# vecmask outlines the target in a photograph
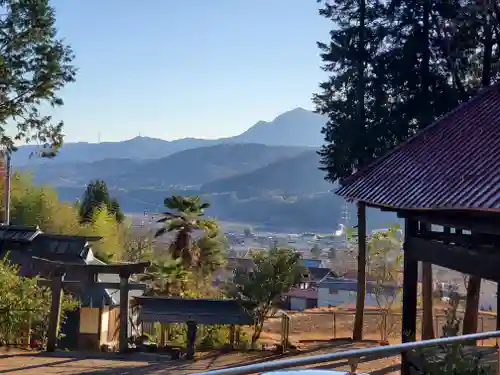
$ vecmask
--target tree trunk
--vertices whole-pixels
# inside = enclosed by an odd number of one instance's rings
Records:
[[[493,40],[491,20],[491,14],[489,5],[488,0],[484,0],[483,4],[484,20],[484,25],[483,29],[484,35],[484,47],[483,58],[482,81],[482,86],[489,86],[490,84],[492,72],[492,60]]]
[[[434,338],[433,319],[433,299],[432,276],[432,264],[424,262],[422,265],[422,301],[423,305],[422,334],[422,339],[426,340]]]
[[[358,133],[360,137],[356,145],[356,152],[358,159],[357,167],[360,168],[364,166],[368,158],[366,145],[367,143],[365,135],[366,131],[365,124],[365,62],[366,55],[365,46],[365,29],[366,7],[366,0],[359,0],[359,42],[357,48],[357,74],[356,91],[357,113],[357,125],[359,129]]]
[[[358,266],[357,275],[357,294],[355,320],[353,331],[353,340],[362,340],[363,336],[363,324],[366,287],[366,208],[364,203],[358,203],[358,257],[357,262]]]
[[[421,43],[422,61],[421,67],[422,85],[422,104],[426,107],[423,111],[423,118],[424,126],[429,125],[433,119],[433,109],[431,97],[431,86],[433,86],[430,75],[430,43],[429,38],[431,5],[429,0],[423,0],[422,27],[422,39]]]
[[[473,333],[477,333],[478,315],[480,294],[481,282],[481,278],[476,276],[470,276],[467,287],[466,304],[463,326],[463,334]],[[492,34],[488,1],[484,0],[483,5],[484,9],[484,26],[483,30],[485,35],[484,42],[483,64],[482,77],[482,85],[485,87],[490,85],[491,77],[491,63],[493,43],[492,38]]]
[[[466,305],[464,318],[463,323],[463,334],[477,333],[478,313],[481,282],[481,278],[476,276],[470,276],[467,287]]]

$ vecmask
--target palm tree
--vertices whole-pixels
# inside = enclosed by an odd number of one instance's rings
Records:
[[[157,231],[155,237],[159,237],[169,232],[176,232],[176,236],[170,248],[172,258],[177,259],[182,259],[182,263],[186,268],[190,268],[195,265],[198,257],[196,253],[196,248],[193,244],[192,237],[193,232],[197,230],[212,231],[216,226],[216,222],[203,218],[205,209],[211,205],[206,202],[202,202],[200,196],[193,196],[191,197],[174,195],[164,200],[164,206],[173,212],[168,211],[163,213],[164,217],[156,221],[165,225]]]

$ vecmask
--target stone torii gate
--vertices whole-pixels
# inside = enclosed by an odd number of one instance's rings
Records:
[[[105,264],[71,264],[33,257],[32,259],[51,273],[51,280],[40,280],[40,285],[50,285],[52,293],[51,307],[47,343],[47,351],[51,352],[55,351],[60,320],[61,305],[61,301],[64,285],[73,285],[78,284],[87,285],[96,284],[107,289],[120,289],[120,295],[119,338],[119,348],[121,352],[127,351],[128,345],[129,296],[129,290],[144,290],[144,284],[129,284],[130,275],[144,273],[146,269],[150,266],[150,262]],[[106,282],[99,282],[97,278],[98,274],[115,274],[120,276],[120,283]],[[65,281],[64,278],[68,272],[77,279]]]

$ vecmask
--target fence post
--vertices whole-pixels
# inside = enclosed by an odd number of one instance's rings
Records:
[[[28,322],[27,333],[27,337],[26,344],[29,349],[31,346],[31,332],[32,322],[31,309],[28,313]]]
[[[481,333],[484,332],[484,316],[482,315],[480,316],[481,320]],[[481,346],[484,346],[484,340],[485,339],[481,340]]]
[[[337,329],[336,325],[337,327],[336,320],[336,313],[337,312],[333,311],[333,335],[335,340],[337,337]]]

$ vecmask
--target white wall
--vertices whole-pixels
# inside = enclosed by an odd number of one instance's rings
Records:
[[[307,299],[305,298],[290,297],[290,309],[293,310],[305,310],[307,306]]]
[[[336,293],[331,293],[331,288],[318,288],[318,307],[323,307],[345,305],[351,305],[356,303],[356,292],[352,291],[336,290]],[[367,293],[365,299],[365,306],[378,306],[376,299],[374,294]]]

